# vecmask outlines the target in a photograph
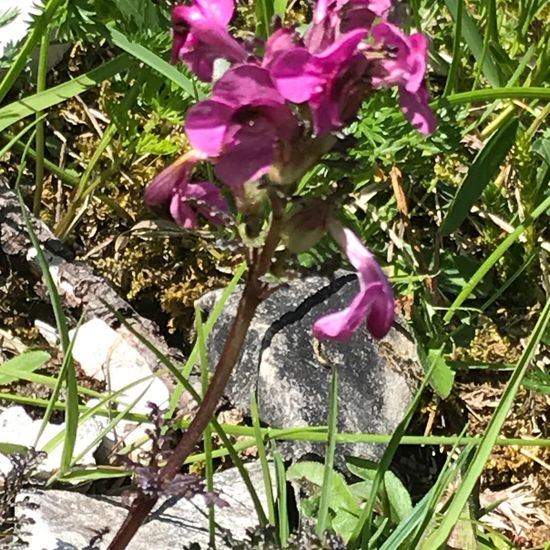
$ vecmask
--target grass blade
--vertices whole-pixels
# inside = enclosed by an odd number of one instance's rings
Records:
[[[44,351],[29,351],[10,359],[0,364],[0,385],[7,385],[20,379],[19,373],[24,374],[35,371],[40,368],[50,359],[50,355]],[[8,369],[16,374],[14,375],[5,374]]]
[[[444,97],[449,95],[455,88],[456,84],[456,80],[461,59],[461,49],[462,27],[463,0],[457,0],[457,15],[455,18],[455,27],[453,43],[453,50],[452,59],[443,94]]]
[[[456,312],[483,278],[501,258],[512,244],[517,241],[531,224],[550,207],[550,195],[536,208],[527,216],[523,222],[514,229],[495,250],[483,263],[477,270],[456,298],[445,315],[443,320],[447,323],[451,321]]]
[[[197,341],[199,348],[202,399],[208,390],[209,377],[208,363],[205,343],[205,339],[202,318],[202,313],[199,307],[195,306],[195,314],[197,334]],[[214,490],[213,476],[214,470],[212,455],[212,431],[209,423],[205,429],[203,435],[205,462],[206,484],[208,492]],[[216,539],[216,531],[215,510],[214,506],[208,506],[208,515],[209,546],[215,549]]]
[[[462,21],[461,26],[463,38],[477,61],[481,64],[484,76],[492,87],[499,87],[502,83],[502,76],[494,59],[489,51],[483,60],[483,41],[475,20],[469,14],[464,8],[462,11]],[[457,4],[463,0],[444,0],[454,20],[456,21],[459,8]]]
[[[328,431],[326,452],[323,476],[323,483],[321,489],[320,501],[316,527],[317,535],[322,539],[327,526],[327,522],[330,502],[332,494],[332,488],[331,486],[333,474],[335,450],[336,446],[337,423],[338,417],[338,399],[337,395],[338,385],[338,370],[333,364],[331,367],[331,380],[329,400]]]
[[[205,96],[199,90],[196,90],[192,80],[179,71],[176,67],[172,65],[141,44],[131,41],[128,37],[118,30],[109,25],[108,30],[111,39],[114,44],[129,54],[133,57],[167,78],[185,91],[193,98],[197,93],[199,100]]]
[[[67,436],[64,443],[60,468],[63,470],[69,467],[74,447],[78,425],[79,407],[77,382],[74,364],[70,350],[71,346],[69,336],[67,322],[63,309],[63,305],[52,276],[42,246],[35,233],[19,187],[19,183],[26,164],[26,151],[24,151],[18,174],[18,180],[16,184],[16,191],[25,225],[32,243],[37,253],[37,257],[50,299],[63,352],[63,362],[65,366],[64,379],[67,394],[65,410],[65,419],[67,431]]]
[[[136,62],[126,54],[122,54],[114,59],[76,78],[44,91],[14,102],[0,108],[0,132],[28,116],[38,113],[78,95],[121,72],[132,68]]]
[[[443,547],[466,504],[468,499],[480,477],[487,461],[497,440],[501,428],[512,405],[523,378],[533,358],[540,341],[544,334],[550,320],[550,300],[547,300],[527,345],[521,356],[487,428],[471,464],[463,478],[460,486],[457,490],[438,528],[426,541],[423,547],[428,550]]]
[[[423,392],[428,384],[434,369],[432,364],[406,413],[403,419],[398,425],[391,438],[376,471],[372,486],[371,493],[367,503],[364,507],[358,520],[355,528],[348,542],[349,549],[357,548],[361,541],[367,544],[370,536],[372,525],[372,518],[376,500],[384,479],[385,474],[388,470],[394,455],[400,443],[417,407],[419,406]]]
[[[272,453],[275,469],[277,496],[277,525],[280,545],[284,547],[288,542],[290,531],[288,519],[287,489],[286,482],[285,469],[282,457],[276,446],[275,442],[272,441]]]
[[[514,144],[519,121],[512,119],[498,130],[488,141],[476,157],[454,198],[444,219],[441,229],[442,236],[447,236],[458,228],[467,216],[474,203],[479,199],[485,188],[491,181]]]
[[[251,396],[251,415],[258,454],[262,469],[263,478],[266,494],[266,498],[268,510],[268,517],[270,524],[276,526],[275,505],[275,501],[273,493],[273,488],[270,470],[264,443],[264,438],[260,426],[258,405],[255,394],[252,391]]]
[[[267,39],[270,34],[270,24],[274,14],[273,0],[255,0],[255,5],[256,27],[255,31],[258,38]]]

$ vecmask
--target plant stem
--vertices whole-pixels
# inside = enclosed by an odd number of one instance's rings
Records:
[[[272,257],[280,239],[282,223],[283,203],[274,189],[269,189],[272,205],[272,221],[264,247],[248,274],[235,317],[213,376],[203,400],[195,416],[165,465],[160,472],[161,479],[165,482],[169,482],[174,478],[202,435],[213,415],[233,370],[239,359],[248,330],[257,308],[266,295],[266,285],[260,280],[269,268]],[[109,545],[108,550],[124,550],[156,503],[159,498],[138,495],[122,525]]]

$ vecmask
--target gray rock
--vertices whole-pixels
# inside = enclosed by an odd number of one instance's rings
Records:
[[[235,406],[248,412],[251,392],[255,392],[259,403],[260,419],[271,427],[315,426],[327,424],[331,364],[337,365],[339,372],[338,406],[339,410],[338,428],[340,432],[385,434],[392,433],[403,417],[418,387],[422,371],[418,359],[415,343],[402,321],[398,321],[383,340],[377,341],[362,327],[349,342],[317,342],[312,333],[313,322],[323,315],[347,307],[357,291],[356,275],[339,271],[334,279],[316,276],[292,282],[277,289],[258,309],[249,331],[241,358],[225,393]],[[209,338],[208,346],[209,364],[216,366],[241,294],[237,292],[231,296]],[[348,454],[379,460],[384,450],[384,445],[358,443],[351,445],[343,445],[338,448],[338,458]],[[309,453],[324,456],[324,445],[316,443],[296,441],[282,445],[283,454],[289,459],[297,459]],[[198,303],[205,310],[210,312],[222,291],[212,291],[201,298]]]
[[[126,506],[119,497],[91,497],[73,492],[52,490],[20,494],[15,509],[17,524],[21,526],[18,534],[26,550],[101,550],[105,549],[126,516]],[[203,548],[208,547],[208,528],[207,509],[202,496],[196,496],[191,500],[171,498],[159,504],[128,546],[128,550],[169,550],[186,547],[192,543],[197,543]],[[253,528],[259,523],[249,494],[236,467],[214,475],[215,488],[230,506],[215,509],[216,522],[224,529],[229,530],[236,540],[245,539],[247,528]],[[260,463],[253,463],[247,466],[252,482],[265,509],[266,500]],[[218,536],[217,547],[223,548],[222,538]]]

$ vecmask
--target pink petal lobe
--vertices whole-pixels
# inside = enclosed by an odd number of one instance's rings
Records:
[[[218,99],[232,105],[238,106],[249,105],[280,105],[284,104],[284,100],[276,89],[268,71],[264,68],[254,65],[247,64],[237,66],[226,72],[215,84],[213,90],[213,95]]]
[[[210,156],[217,156],[220,152],[222,148],[227,128],[234,110],[233,107],[215,100],[203,100],[190,109],[186,118],[185,129],[186,134],[193,147],[201,151]]]

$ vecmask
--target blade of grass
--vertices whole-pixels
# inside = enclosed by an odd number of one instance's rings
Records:
[[[451,321],[455,314],[469,296],[473,290],[483,278],[501,258],[512,244],[517,241],[527,228],[531,226],[536,219],[550,208],[550,197],[547,197],[544,201],[527,216],[524,221],[511,232],[477,270],[464,287],[449,308],[443,319],[447,324]]]
[[[285,17],[288,4],[288,0],[274,0],[273,5],[274,14],[281,18],[281,22],[285,23],[284,22]]]
[[[19,372],[23,373],[23,374],[35,371],[43,366],[51,357],[47,352],[38,350],[36,351],[27,351],[0,364],[0,386],[10,384],[20,379]],[[15,376],[7,374],[5,373],[8,369],[17,373]]]
[[[481,444],[477,448],[474,458],[442,519],[441,523],[435,531],[426,541],[423,548],[430,550],[444,546],[450,534],[482,473],[486,463],[496,443],[499,433],[512,406],[522,380],[533,358],[550,320],[550,300],[547,300],[528,342],[507,385],[496,409],[483,436]]]
[[[481,65],[484,75],[491,86],[496,87],[501,85],[501,75],[492,55],[487,55],[485,59],[482,59],[483,47],[483,41],[475,20],[469,14],[464,8],[462,11],[462,34],[466,43],[477,61]],[[454,20],[456,21],[458,12],[458,4],[462,0],[444,0]]]
[[[137,64],[128,54],[122,54],[114,59],[86,73],[59,85],[17,101],[0,108],[0,132],[30,115],[36,114],[76,96],[123,71],[130,70]]]
[[[462,53],[461,50],[462,26],[463,0],[457,0],[457,15],[455,19],[455,26],[453,42],[453,51],[451,64],[447,78],[443,94],[444,97],[448,96],[456,88],[456,81]]]
[[[211,418],[211,423],[214,429],[220,438],[230,457],[233,463],[238,469],[243,481],[249,492],[257,513],[259,522],[263,526],[268,524],[262,505],[248,473],[236,450],[236,446],[232,444],[227,435],[224,428],[215,418]],[[145,338],[129,325],[121,314],[113,309],[107,304],[105,304],[122,324],[143,344],[150,350],[176,379],[181,388],[189,393],[199,405],[201,401],[201,398],[188,381],[182,372],[173,365],[170,360]],[[221,302],[229,296],[231,292],[228,286],[211,314],[212,317]],[[204,325],[204,337],[206,338],[213,325],[210,317]],[[239,270],[233,280],[238,281],[237,274],[240,278]],[[169,410],[166,415],[172,416],[173,412]],[[193,349],[198,351],[198,346],[196,343]],[[252,440],[249,446],[253,446],[254,442]],[[242,265],[243,271],[246,266]]]
[[[488,141],[475,158],[451,203],[441,227],[442,236],[447,236],[458,228],[469,214],[471,208],[480,197],[486,187],[492,180],[514,144],[519,121],[512,119],[498,130]]]
[[[33,206],[33,215],[38,216],[40,212],[42,194],[43,190],[44,166],[45,124],[43,113],[39,112],[36,115],[36,140],[35,179],[35,188]],[[46,87],[46,78],[48,66],[49,34],[49,27],[47,27],[41,40],[37,74],[37,84],[36,89],[37,93],[43,92]]]
[[[40,118],[25,126],[19,133],[14,136],[5,136],[9,137],[9,141],[4,147],[0,149],[0,159],[8,152],[17,144],[24,149],[26,144],[21,143],[20,140],[27,132],[34,128],[39,121],[44,119],[46,115],[44,113]],[[32,158],[37,158],[33,155],[34,151],[29,147],[27,154]]]
[[[209,315],[204,325],[205,338],[207,338],[223,309],[226,301],[233,292],[247,268],[246,263],[242,262],[237,268],[234,276],[223,292],[220,298]],[[196,342],[182,370],[181,374],[183,379],[187,379],[197,361],[199,350]],[[178,382],[178,384],[172,393],[170,400],[169,415],[175,411],[182,393],[185,389],[182,384]]]
[[[331,381],[329,399],[328,427],[327,442],[323,475],[323,483],[321,490],[319,509],[317,518],[316,533],[321,540],[327,527],[327,522],[332,489],[331,484],[332,482],[336,442],[338,412],[338,369],[333,365],[331,365]]]
[[[446,461],[438,476],[437,480],[427,493],[415,506],[411,515],[400,523],[397,527],[381,546],[379,550],[393,550],[397,548],[417,548],[418,543],[418,539],[425,531],[428,525],[433,519],[435,513],[435,509],[442,496],[443,492],[457,475],[471,451],[473,447],[466,447],[457,459],[453,461],[459,443],[448,453]]]
[[[111,41],[118,47],[171,81],[188,93],[192,98],[195,92],[193,81],[180,72],[176,67],[168,63],[146,47],[129,39],[126,35],[112,26],[108,26],[107,28]],[[199,90],[196,90],[199,99],[204,98],[204,94]]]
[[[24,151],[19,169],[17,181],[15,187],[25,225],[32,243],[36,251],[38,260],[47,289],[54,315],[63,353],[63,360],[66,365],[64,380],[66,388],[66,396],[65,419],[67,434],[64,444],[60,466],[62,470],[68,468],[74,447],[78,425],[79,410],[78,405],[78,393],[75,369],[70,350],[70,342],[67,323],[62,302],[51,274],[47,260],[40,243],[35,233],[28,213],[22,197],[19,185],[26,163],[26,151]]]
[[[290,532],[288,517],[287,491],[285,469],[282,457],[273,440],[271,444],[272,457],[274,462],[277,494],[277,523],[279,542],[283,548],[287,545]]]
[[[201,375],[201,390],[203,399],[208,389],[209,377],[208,363],[205,344],[204,329],[202,319],[202,313],[199,307],[195,305],[195,315],[197,335],[197,342],[199,347],[199,351]],[[214,488],[213,477],[214,469],[212,457],[212,431],[210,425],[205,428],[203,436],[204,446],[205,464],[206,482],[207,490],[211,492]],[[208,515],[209,547],[215,548],[216,544],[216,526],[214,506],[208,506]]]
[[[264,439],[260,425],[259,412],[258,405],[255,394],[251,391],[251,415],[254,432],[254,436],[256,441],[256,446],[262,470],[263,480],[265,489],[268,512],[268,517],[270,524],[274,526],[276,525],[275,507],[275,501],[273,493],[273,488],[271,474],[264,443]]]
[[[36,46],[47,31],[48,26],[57,9],[64,0],[50,0],[45,6],[42,12],[36,20],[31,31],[20,50],[18,54],[0,83],[0,104],[1,104],[25,66],[28,58],[32,51]]]
[[[413,400],[409,406],[406,414],[395,430],[386,448],[376,471],[368,501],[364,507],[351,536],[348,542],[348,548],[353,549],[361,545],[362,548],[366,547],[371,534],[372,528],[373,513],[378,493],[382,485],[386,471],[389,469],[391,462],[409,424],[416,409],[420,403],[422,395],[429,382],[431,376],[435,366],[435,362],[430,368],[426,375]]]
[[[255,32],[257,37],[263,39],[267,39],[271,33],[270,32],[270,24],[274,14],[273,0],[255,0],[255,11],[256,25]]]
[[[446,104],[455,105],[465,104],[502,99],[535,99],[550,100],[550,88],[535,86],[526,86],[524,87],[513,87],[489,88],[453,94],[435,101],[431,104],[436,109]]]
[[[54,386],[39,429],[35,441],[35,447],[36,447],[49,421],[54,410],[54,405],[58,400],[62,388],[67,376],[67,370],[69,367],[69,363],[72,362],[72,354],[74,343],[76,340],[76,332],[75,336],[70,340],[69,344],[64,353],[61,367]],[[82,315],[77,325],[76,329],[77,333],[83,319]],[[76,416],[79,417],[79,410]],[[78,393],[78,386],[76,390]]]

